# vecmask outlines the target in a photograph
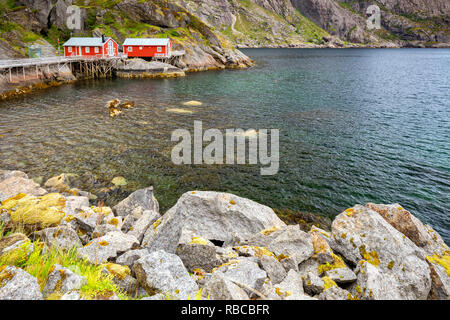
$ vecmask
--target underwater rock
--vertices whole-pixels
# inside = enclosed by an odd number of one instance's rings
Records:
[[[203,104],[202,102],[193,100],[192,101],[188,101],[183,103],[183,105],[188,106],[202,106]]]
[[[120,176],[116,177],[114,177],[111,182],[113,185],[118,186],[123,186],[127,185],[128,182],[127,181],[124,177]]]

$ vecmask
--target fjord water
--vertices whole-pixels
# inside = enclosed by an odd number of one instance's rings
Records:
[[[450,237],[450,49],[249,49],[243,51],[257,62],[256,67],[246,70],[230,70],[188,74],[187,78],[158,80],[107,80],[78,83],[48,90],[16,100],[0,102],[0,168],[25,170],[32,177],[50,177],[67,171],[86,177],[84,188],[98,193],[114,176],[124,176],[129,182],[126,192],[153,184],[164,211],[171,206],[182,193],[195,189],[225,191],[256,200],[271,207],[313,212],[332,216],[355,204],[397,202],[437,230],[449,243]],[[175,142],[170,141],[171,132],[178,127],[193,131],[193,120],[202,120],[204,128],[280,129],[280,172],[274,176],[259,176],[259,166],[176,166],[171,163],[170,154]],[[135,101],[137,107],[114,119],[110,118],[104,104],[112,98]],[[191,99],[204,102],[201,107],[186,107],[181,104]],[[126,195],[122,193],[111,194],[107,202],[113,203]],[[192,113],[167,112],[169,108],[187,110]]]

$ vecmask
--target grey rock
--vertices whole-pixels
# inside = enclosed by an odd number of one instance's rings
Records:
[[[215,272],[210,278],[204,287],[205,292],[206,296],[209,296],[211,300],[247,300],[250,298],[245,291],[237,285],[225,277],[225,275],[219,272]]]
[[[87,259],[90,263],[97,264],[106,262],[112,260],[122,253],[123,253],[129,250],[136,249],[139,245],[139,243],[135,237],[121,233],[120,231],[114,231],[109,233],[102,237],[95,239],[90,243],[83,247],[78,249],[79,255]]]
[[[306,293],[312,296],[322,293],[324,289],[324,282],[320,277],[313,273],[309,272],[305,277],[303,281],[303,283],[304,289]]]
[[[13,266],[8,266],[0,268],[0,300],[42,300],[43,298],[37,279],[21,269]]]
[[[190,294],[194,294],[199,290],[197,285],[194,280],[190,277],[181,260],[178,256],[159,250],[161,251],[155,251],[147,255],[136,261],[133,268],[140,285],[145,288],[148,293],[152,295],[158,293],[168,294],[181,299],[186,299]]]
[[[260,265],[261,263],[262,268],[267,274],[272,283],[273,284],[277,284],[281,282],[286,276],[287,273],[282,265],[277,259],[272,256],[263,255],[260,260]]]
[[[290,270],[284,280],[280,283],[275,286],[278,295],[284,300],[311,300],[312,298],[308,296],[304,293],[303,285],[303,281],[300,275],[295,270]]]
[[[154,295],[149,297],[145,297],[139,300],[143,300],[156,301],[166,300],[166,297],[162,294],[156,294]]]
[[[74,290],[78,290],[83,286],[87,284],[87,279],[83,276],[78,275],[73,272],[69,269],[63,267],[59,265],[54,265],[54,269],[49,275],[45,286],[43,290],[44,296],[48,296],[53,293],[57,293],[64,294]]]
[[[357,278],[356,275],[351,269],[347,268],[336,268],[325,272],[325,275],[337,283],[344,284],[355,282]]]
[[[432,287],[428,298],[432,300],[450,300],[450,277],[445,269],[442,265],[432,262],[428,261],[430,266],[432,283]]]
[[[334,286],[330,288],[321,293],[318,297],[319,300],[349,300],[350,293],[348,291],[336,286]]]
[[[280,262],[284,268],[286,272],[289,272],[291,270],[293,270],[297,272],[299,271],[299,265],[294,257],[284,257],[279,259]]]
[[[314,249],[312,243],[312,236],[300,230],[299,225],[290,225],[288,226],[284,226],[276,230],[265,232],[266,231],[259,232],[251,237],[247,242],[250,245],[265,247],[270,251],[280,258],[280,256],[294,258],[297,265],[311,257],[314,253]]]
[[[12,171],[0,170],[0,192],[3,196],[9,198],[14,196],[20,193],[23,193],[28,195],[39,196],[45,195],[48,192],[42,188],[24,173],[20,171]]]
[[[162,249],[168,252],[175,252],[178,245],[182,229],[185,228],[206,239],[211,241],[215,240],[225,242],[232,239],[236,236],[242,238],[246,238],[263,229],[275,227],[281,227],[285,225],[270,208],[256,203],[250,200],[238,197],[232,194],[202,191],[196,191],[183,194],[174,207],[164,214],[159,223],[154,229],[150,228],[143,241],[143,245],[147,245],[151,250]]]
[[[318,268],[320,265],[320,264],[316,259],[312,258],[309,259],[301,263],[298,267],[298,271],[301,276],[305,278],[308,273],[312,273],[316,276],[319,276],[318,269]]]
[[[136,261],[145,256],[150,254],[150,252],[146,249],[135,249],[137,250],[132,250],[128,251],[121,255],[116,259],[116,263],[121,264],[119,265],[124,265],[128,266],[131,270],[133,273],[133,266]]]
[[[83,207],[89,207],[89,198],[84,196],[67,196],[66,199],[66,205],[64,209],[63,210],[66,214],[67,215],[74,215],[78,213],[82,210]]]
[[[67,226],[57,226],[59,227],[47,228],[34,233],[34,236],[41,239],[47,246],[57,248],[64,250],[70,250],[76,248],[82,247],[82,243],[77,234],[73,229]]]
[[[414,244],[410,239],[391,226],[380,214],[369,208],[358,205],[337,216],[332,225],[332,235],[335,241],[333,249],[343,255],[345,259],[359,266],[371,265],[363,269],[368,269],[368,273],[358,274],[358,285],[367,288],[366,292],[373,291],[372,298],[377,299],[426,299],[431,289],[430,269],[425,260],[425,252]]]
[[[136,279],[131,276],[131,271],[128,266],[122,266],[115,264],[109,263],[102,269],[102,273],[106,275],[111,275],[114,283],[118,286],[117,287],[130,295],[135,295],[138,290],[138,283]],[[119,272],[115,272],[114,265],[120,268]]]
[[[147,210],[143,211],[142,216],[135,221],[131,226],[131,230],[127,232],[127,234],[135,236],[138,240],[141,243],[143,239],[145,234],[149,228],[151,226],[152,226],[154,222],[160,218],[161,216],[158,212],[150,210]]]
[[[59,299],[62,300],[67,300],[71,301],[84,300],[81,296],[79,292],[77,291],[71,291],[66,293]]]
[[[214,273],[218,272],[222,272],[224,274],[225,278],[240,286],[245,290],[251,295],[255,293],[254,289],[258,292],[260,291],[267,277],[267,273],[258,267],[258,263],[249,258],[239,258],[233,263],[227,266],[218,268]]]
[[[125,199],[115,206],[113,207],[113,211],[119,216],[125,217],[131,215],[139,219],[146,210],[154,211],[155,212],[159,212],[159,206],[158,202],[154,196],[153,187],[149,187],[149,188],[137,190],[131,194]]]

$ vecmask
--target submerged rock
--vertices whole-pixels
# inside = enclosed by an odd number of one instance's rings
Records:
[[[0,266],[0,300],[42,300],[43,298],[37,279],[21,269],[13,266]]]
[[[163,217],[156,222],[153,228],[150,228],[143,240],[143,245],[148,246],[152,250],[162,249],[174,253],[178,245],[182,229],[185,228],[191,231],[207,240],[217,243],[233,242],[237,238],[244,239],[263,229],[285,226],[284,224],[275,214],[272,209],[247,199],[241,198],[231,194],[214,192],[200,191],[184,193],[175,206],[165,213]]]

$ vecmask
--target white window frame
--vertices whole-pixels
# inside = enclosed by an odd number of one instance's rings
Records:
[[[143,47],[141,46],[140,45],[139,50],[143,50]]]
[[[133,51],[133,47],[131,46],[129,46],[127,50],[128,52],[132,52]]]
[[[90,47],[85,47],[85,51],[86,53],[90,53]]]
[[[72,53],[72,49],[73,50],[71,46],[68,46],[68,52],[71,53]]]
[[[99,53],[99,47],[95,47],[95,53]]]
[[[158,53],[162,52],[162,47],[160,46],[157,47],[157,51]]]

